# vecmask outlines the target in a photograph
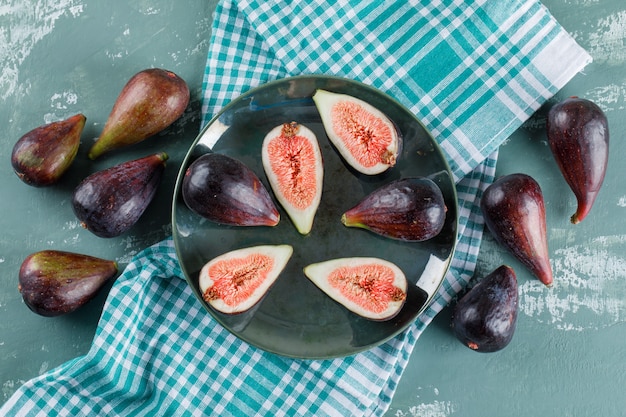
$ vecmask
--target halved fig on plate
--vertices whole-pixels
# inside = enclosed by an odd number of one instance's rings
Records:
[[[319,89],[312,97],[320,115],[323,125],[330,140],[347,163],[358,172],[368,175],[374,175],[379,174],[394,166],[402,147],[402,140],[394,124],[384,113],[370,104],[353,96],[331,92]]]
[[[204,265],[199,274],[199,285],[203,299],[218,311],[227,314],[237,314],[248,310],[258,303],[265,295],[285,267],[293,252],[292,245],[260,245],[230,251],[215,258]]]
[[[407,280],[401,269],[393,263],[382,259],[371,257],[354,257],[350,258],[339,258],[308,265],[304,269],[305,275],[318,287],[330,297],[341,304],[349,310],[367,319],[381,321],[388,320],[394,317],[403,306],[407,296]]]
[[[262,146],[262,160],[264,169],[271,187],[277,199],[289,216],[299,233],[306,235],[311,231],[315,215],[321,199],[323,182],[323,165],[321,152],[315,134],[309,129],[295,122],[291,122],[278,126],[270,131],[264,139]]]

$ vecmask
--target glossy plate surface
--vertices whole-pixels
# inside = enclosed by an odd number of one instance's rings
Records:
[[[202,305],[215,319],[236,336],[261,349],[285,356],[310,359],[347,356],[379,345],[408,327],[429,304],[444,278],[455,249],[457,233],[457,197],[450,170],[440,149],[428,131],[406,108],[380,91],[351,80],[325,76],[299,76],[271,82],[256,88],[232,101],[203,129],[184,160],[177,180],[173,204],[173,233],[177,254],[186,279]],[[236,227],[219,225],[204,219],[187,208],[181,196],[182,178],[188,166],[197,158],[206,152],[219,152],[238,159],[254,171],[266,187],[271,191],[261,163],[261,146],[264,136],[274,127],[293,120],[308,127],[316,134],[323,156],[325,172],[322,199],[310,234],[304,237],[298,233],[285,212],[275,200],[281,215],[281,222],[275,227]],[[384,173],[373,177],[364,176],[348,168],[327,138],[318,112],[311,98],[318,88],[354,96],[366,101],[383,111],[397,126],[403,138],[403,149],[396,166]],[[436,182],[443,192],[448,210],[445,227],[438,236],[425,242],[411,243],[387,239],[362,229],[348,228],[341,224],[341,215],[373,190],[393,180],[412,176],[428,176]],[[359,317],[331,299],[306,278],[302,271],[307,264],[335,258],[354,256],[373,256],[389,260],[401,268],[410,282],[407,300],[399,315],[387,321],[376,322]],[[231,250],[255,245],[291,243],[294,253],[286,268],[263,300],[250,310],[238,315],[224,315],[214,310],[202,300],[198,284],[198,273],[202,266],[214,257]]]

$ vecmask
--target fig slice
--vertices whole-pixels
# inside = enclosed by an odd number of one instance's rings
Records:
[[[199,273],[199,285],[203,299],[218,311],[227,314],[237,314],[248,310],[258,303],[266,294],[287,264],[293,252],[293,247],[289,245],[262,245],[233,250],[218,256],[204,265]]]
[[[383,259],[371,257],[351,257],[334,259],[308,265],[304,269],[305,275],[318,287],[331,298],[358,315],[371,320],[382,321],[391,319],[400,311],[407,297],[407,281],[405,275],[397,265]]]
[[[396,180],[380,187],[366,196],[356,205],[343,214],[341,220],[345,226],[363,228],[380,235],[398,240],[415,242],[428,240],[439,234],[444,226],[447,208],[441,191],[434,181],[425,177],[416,177]]]
[[[322,155],[315,134],[309,129],[295,122],[291,122],[275,127],[265,136],[262,146],[262,163],[270,185],[277,199],[285,210],[300,234],[306,235],[311,231],[315,215],[321,200],[323,181],[323,168]]]
[[[325,130],[330,140],[347,163],[358,172],[368,175],[374,175],[379,174],[394,166],[398,157],[402,143],[395,126],[389,118],[378,109],[366,102],[353,96],[318,89],[312,97],[320,115]]]
[[[183,200],[190,210],[209,220],[220,224],[234,226],[274,226],[279,223],[280,215],[268,191],[255,173],[241,161],[226,155],[215,153],[207,153],[196,159],[186,170],[182,185],[182,192]]]

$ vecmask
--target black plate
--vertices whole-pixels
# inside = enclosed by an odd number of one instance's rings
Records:
[[[327,76],[300,76],[271,82],[256,88],[232,101],[203,129],[186,156],[178,176],[173,203],[173,233],[177,254],[186,279],[200,302],[215,319],[236,336],[261,349],[285,356],[301,358],[329,358],[350,355],[380,344],[407,328],[428,305],[444,278],[455,249],[457,233],[457,201],[455,187],[449,167],[437,143],[416,117],[403,106],[380,91],[351,80]],[[278,203],[282,221],[275,227],[235,227],[215,224],[191,212],[181,198],[182,177],[188,166],[201,155],[208,152],[218,152],[237,158],[253,170],[270,191],[261,162],[261,144],[267,132],[276,126],[293,120],[310,128],[317,136],[324,160],[324,179],[322,199],[310,235],[300,235]],[[426,242],[410,243],[384,238],[362,229],[344,227],[340,222],[341,214],[375,189],[393,180],[412,176],[427,176],[435,180],[443,192],[448,209],[446,223],[440,235]],[[371,177],[358,174],[346,165],[327,138],[320,117],[311,97],[318,88],[352,95],[368,102],[383,111],[397,126],[403,136],[404,144],[396,166],[382,174]],[[410,283],[407,301],[399,314],[388,321],[376,322],[355,315],[328,297],[305,277],[301,269],[308,264],[334,258],[353,256],[373,256],[390,260],[402,269]],[[230,316],[219,313],[202,300],[198,284],[198,272],[205,263],[224,252],[253,245],[290,243],[294,248],[294,253],[286,268],[263,300],[248,312]]]

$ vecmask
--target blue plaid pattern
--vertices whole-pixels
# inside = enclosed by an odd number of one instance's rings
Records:
[[[356,79],[379,89],[396,98],[419,117],[441,145],[456,178],[459,203],[459,240],[450,271],[431,307],[404,332],[378,347],[349,357],[330,360],[299,360],[285,358],[256,349],[235,337],[206,315],[183,279],[171,238],[139,253],[116,282],[109,295],[90,352],[25,383],[0,410],[1,415],[39,416],[60,415],[286,416],[380,416],[387,410],[416,341],[435,315],[464,287],[473,274],[483,229],[478,202],[485,187],[493,180],[499,144],[591,60],[537,0],[397,0],[375,1],[351,0],[298,2],[270,0],[248,1],[222,0],[216,11],[203,86],[203,113],[205,123],[228,102],[250,88],[275,79],[302,74],[329,74]]]

